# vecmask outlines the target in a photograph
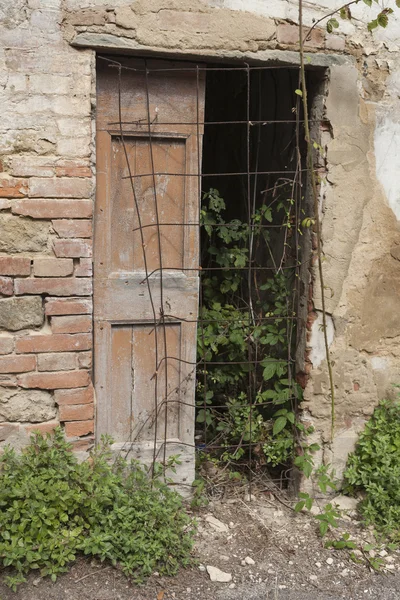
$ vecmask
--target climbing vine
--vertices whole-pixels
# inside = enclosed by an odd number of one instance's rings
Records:
[[[252,216],[251,225],[236,219],[225,221],[226,206],[218,191],[212,188],[204,194],[201,218],[207,239],[205,263],[221,269],[203,277],[202,283],[203,305],[200,312],[198,337],[198,360],[200,364],[197,375],[197,423],[207,429],[207,446],[220,448],[219,455],[222,461],[240,461],[250,444],[259,461],[275,466],[287,463],[294,455],[296,433],[307,432],[303,424],[297,420],[295,412],[296,400],[301,397],[301,388],[291,377],[288,351],[294,340],[295,314],[291,300],[294,286],[293,270],[274,269],[255,279],[251,312],[244,285],[243,269],[249,265],[248,238],[252,226],[257,247],[271,255],[272,232],[263,225],[281,222],[282,228],[291,229],[293,220],[292,209],[294,201],[282,190],[280,200],[262,204]],[[290,263],[290,251],[286,249],[287,259]],[[248,361],[249,347],[252,360]]]

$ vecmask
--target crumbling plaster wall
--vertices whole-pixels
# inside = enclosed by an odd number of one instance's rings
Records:
[[[1,27],[0,42],[2,116],[0,149],[2,169],[0,196],[0,293],[0,373],[0,440],[18,438],[38,423],[46,430],[61,422],[80,449],[88,447],[93,437],[93,389],[91,385],[91,274],[91,218],[95,184],[94,124],[95,93],[94,50],[190,57],[196,56],[298,63],[298,1],[292,0],[119,0],[0,0]],[[332,127],[320,130],[327,176],[321,190],[321,213],[323,220],[324,266],[330,339],[336,385],[337,431],[333,448],[326,447],[323,458],[333,460],[340,470],[361,426],[380,398],[388,394],[392,383],[400,382],[399,318],[400,278],[400,237],[397,224],[400,217],[400,184],[397,176],[400,157],[400,78],[399,19],[393,19],[387,30],[368,35],[365,24],[372,12],[362,3],[354,8],[355,24],[341,22],[340,30],[331,35],[316,27],[307,45],[310,64],[330,68],[326,115]],[[321,342],[319,286],[315,280],[309,318],[307,382],[304,404],[305,415],[316,427],[316,438],[329,441],[330,411],[326,366]],[[341,4],[336,0],[304,1],[306,26]]]

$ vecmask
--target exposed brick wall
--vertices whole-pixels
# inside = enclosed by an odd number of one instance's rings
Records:
[[[0,145],[0,442],[12,442],[36,429],[46,432],[61,424],[80,450],[85,450],[93,442],[94,424],[94,395],[91,372],[92,362],[92,227],[94,176],[92,149],[92,115],[93,51],[75,51],[62,38],[60,27],[61,7],[56,0],[46,9],[46,3],[34,2],[21,15],[6,6],[0,41],[5,43],[1,61],[3,105]]]

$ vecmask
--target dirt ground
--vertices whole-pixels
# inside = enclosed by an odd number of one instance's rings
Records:
[[[132,584],[117,570],[106,565],[82,559],[73,566],[68,574],[59,577],[56,583],[31,576],[27,584],[22,585],[15,594],[0,583],[0,600],[121,600],[335,600],[345,598],[349,600],[369,599],[384,600],[398,600],[400,596],[400,552],[391,553],[379,548],[371,551],[382,555],[383,569],[378,573],[373,572],[369,565],[353,563],[347,551],[326,549],[317,532],[316,520],[307,514],[297,514],[269,494],[258,494],[250,503],[245,496],[211,503],[197,514],[199,526],[194,553],[198,561],[196,566],[180,572],[175,578],[164,578],[155,574],[141,587]],[[348,531],[354,539],[365,542],[370,541],[371,532],[364,530],[352,519],[345,517],[340,524],[343,531]],[[225,583],[211,582],[207,566],[216,567],[233,578]]]

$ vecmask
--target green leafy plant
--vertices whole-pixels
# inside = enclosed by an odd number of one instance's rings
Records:
[[[373,415],[366,425],[364,431],[360,434],[356,449],[348,458],[347,468],[344,474],[347,492],[352,493],[362,493],[363,499],[359,504],[359,509],[366,523],[375,527],[377,531],[395,540],[400,540],[400,403],[391,401],[385,400],[375,410]]]
[[[254,449],[253,456],[273,466],[286,463],[293,457],[295,432],[300,430],[293,407],[301,396],[301,389],[290,376],[287,356],[295,319],[290,300],[294,283],[284,271],[260,271],[261,275],[255,272],[251,299],[248,295],[247,272],[245,268],[249,265],[249,240],[252,235],[259,255],[270,255],[270,263],[275,264],[269,245],[274,241],[266,224],[279,222],[283,229],[291,229],[293,200],[284,193],[279,201],[275,198],[273,205],[261,204],[251,217],[251,225],[238,219],[225,220],[226,204],[216,189],[212,188],[203,196],[201,219],[206,238],[204,264],[212,268],[210,276],[206,270],[202,280],[203,304],[201,308],[198,331],[197,410],[197,422],[207,430],[208,446],[210,437],[220,447],[227,448],[219,454],[223,462],[238,461],[247,453],[249,445]],[[202,367],[203,360],[208,366]]]
[[[26,575],[33,569],[55,581],[58,574],[66,571],[80,553],[119,565],[123,572],[139,582],[156,570],[167,575],[175,574],[179,567],[189,565],[194,532],[193,524],[183,509],[180,496],[169,488],[159,475],[164,471],[162,466],[156,467],[155,479],[135,461],[128,462],[122,459],[112,462],[110,448],[111,439],[105,438],[92,454],[90,459],[79,464],[61,430],[57,429],[53,436],[33,435],[29,446],[19,455],[7,447],[0,458],[0,563],[6,572],[5,582],[14,589],[25,580]],[[166,466],[173,468],[176,461],[173,457]]]

